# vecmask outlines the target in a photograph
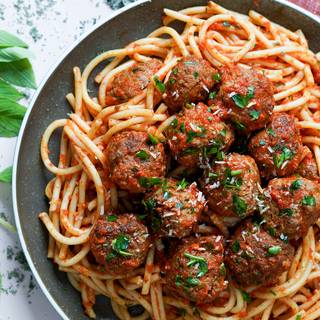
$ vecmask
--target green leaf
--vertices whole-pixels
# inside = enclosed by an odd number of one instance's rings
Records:
[[[10,62],[23,59],[29,59],[34,58],[34,57],[33,53],[29,50],[24,48],[14,47],[10,48],[8,48],[0,49],[0,62]]]
[[[236,105],[240,108],[242,109],[248,105],[250,100],[254,97],[254,88],[255,87],[251,86],[248,88],[248,92],[247,95],[243,95],[239,94],[236,93],[231,96],[231,98]]]
[[[4,227],[4,228],[13,233],[16,233],[16,228],[11,224],[3,218],[0,217],[0,226]]]
[[[163,183],[161,178],[157,177],[149,177],[151,178],[145,177],[141,177],[140,176],[139,181],[140,186],[147,188],[149,188],[156,185],[161,185]]]
[[[186,252],[185,251],[184,256],[190,260],[187,264],[187,267],[195,267],[200,271],[197,273],[197,277],[201,277],[205,275],[208,271],[208,263],[206,259],[202,257],[191,255],[190,253]]]
[[[0,62],[0,78],[14,85],[35,89],[36,87],[35,78],[33,70],[31,65],[28,59],[24,59],[15,61],[8,63]]]
[[[146,160],[150,158],[150,155],[144,150],[139,150],[136,154],[137,158],[138,157],[142,160]]]
[[[157,89],[162,93],[164,93],[166,90],[166,85],[156,76],[155,75],[154,80],[155,84]]]
[[[28,45],[24,42],[15,36],[3,30],[0,30],[0,48],[11,47],[19,47],[28,48]]]
[[[119,254],[123,256],[132,256],[133,254],[129,252],[128,251],[130,240],[128,236],[121,234],[116,239],[112,240],[112,249]]]
[[[12,167],[9,167],[0,172],[0,180],[1,182],[10,183],[12,180]]]
[[[6,98],[7,99],[14,101],[20,100],[23,96],[24,95],[15,89],[15,88],[4,81],[0,79],[0,99]]]
[[[235,194],[233,194],[233,207],[235,212],[240,218],[244,218],[246,214],[247,210],[247,204],[243,199],[239,197]]]
[[[0,98],[0,137],[13,137],[17,136],[26,110],[27,109],[14,101],[7,99]]]
[[[305,195],[302,201],[302,204],[308,206],[315,206],[316,204],[316,200],[314,196],[310,195],[306,196]]]

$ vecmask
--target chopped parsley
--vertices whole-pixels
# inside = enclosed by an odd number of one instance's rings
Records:
[[[198,151],[198,149],[196,148],[191,147],[184,149],[181,153],[181,155],[192,155],[197,153]]]
[[[219,132],[219,133],[221,136],[226,137],[227,131],[228,130],[224,129]]]
[[[162,179],[158,177],[152,177],[150,178],[146,177],[140,177],[139,179],[139,183],[141,187],[149,188],[156,185],[161,185],[162,183]]]
[[[243,182],[241,177],[236,177],[242,173],[242,170],[231,170],[230,168],[226,168],[225,175],[225,177],[222,182],[223,186],[227,188],[233,188],[240,189],[240,186],[241,188]]]
[[[179,129],[181,133],[185,133],[185,123],[181,123],[180,128]]]
[[[308,196],[304,196],[303,201],[302,199],[302,204],[308,206],[314,206],[316,205],[316,201],[314,196],[310,195]]]
[[[279,168],[282,166],[285,161],[290,160],[293,158],[294,154],[289,148],[285,147],[284,147],[280,156],[274,155],[273,160],[276,167]]]
[[[250,303],[251,301],[251,299],[250,294],[245,291],[241,290],[241,293],[244,301]]]
[[[210,173],[209,171],[208,176],[210,179],[214,179],[218,178],[218,174],[211,172]]]
[[[245,130],[246,128],[246,126],[240,122],[238,121],[233,121],[233,123],[236,129],[240,130],[241,131]]]
[[[115,215],[109,215],[108,217],[107,215],[107,219],[109,222],[113,222],[117,220],[117,216]]]
[[[270,227],[268,228],[268,232],[271,236],[275,237],[276,235],[276,230],[274,228]]]
[[[154,76],[154,79],[153,77],[156,86],[158,90],[162,93],[164,93],[166,90],[166,85],[157,77],[159,76]]]
[[[136,154],[136,156],[142,160],[146,160],[150,158],[150,155],[144,150],[139,150]]]
[[[288,208],[280,210],[279,215],[280,217],[289,216],[293,216],[294,212],[292,209]]]
[[[184,256],[190,260],[187,264],[187,267],[191,267],[195,266],[200,271],[197,273],[197,277],[201,277],[207,273],[208,271],[208,264],[206,259],[205,258],[192,255],[186,252],[185,251]]]
[[[232,97],[231,98],[236,105],[237,106],[242,109],[248,105],[250,100],[254,97],[254,88],[255,87],[251,86],[248,88],[248,92],[246,95],[236,94],[232,95]]]
[[[245,201],[235,194],[233,194],[233,207],[236,214],[241,218],[245,217],[245,215],[247,211],[247,203]]]
[[[177,188],[180,190],[184,190],[188,185],[188,183],[185,179],[184,177],[182,180],[177,183]]]
[[[267,131],[268,135],[274,136],[275,138],[276,134],[275,132],[272,128],[268,128]]]
[[[216,97],[217,93],[215,92],[210,92],[209,95],[209,100],[212,100]]]
[[[303,183],[301,180],[298,179],[296,180],[291,184],[290,189],[292,191],[294,191],[300,189]]]
[[[111,261],[112,259],[116,257],[116,254],[113,252],[111,252],[107,254],[106,259],[107,262]]]
[[[152,145],[157,145],[159,142],[158,138],[150,134],[148,134],[149,141],[150,141]]]
[[[188,277],[185,281],[185,286],[188,288],[195,287],[199,285],[200,283],[199,279],[190,277]]]
[[[178,122],[177,118],[173,118],[175,119],[171,122],[170,126],[174,128],[177,128],[178,124]]]
[[[197,79],[198,79],[199,75],[199,73],[195,71],[193,74],[194,78]]]
[[[221,80],[221,75],[219,73],[215,73],[212,77],[215,82],[220,82]]]
[[[169,82],[172,86],[176,81],[175,79],[171,78],[169,81]]]
[[[269,248],[268,249],[268,255],[275,256],[273,255],[278,255],[281,251],[281,247],[279,246],[273,246]]]
[[[252,111],[249,111],[250,116],[253,121],[254,119],[254,121],[259,119],[260,115],[260,111],[254,110],[250,110]]]
[[[302,318],[301,314],[297,315],[296,314],[295,320],[301,320]]]
[[[179,287],[180,286],[183,284],[182,280],[182,276],[180,275],[176,275],[175,281],[175,285]]]
[[[220,275],[223,277],[225,277],[227,272],[226,273],[226,268],[224,263],[222,263],[220,267]]]
[[[265,140],[260,140],[259,143],[260,147],[261,146],[267,145],[266,144]]]
[[[157,205],[157,203],[155,199],[151,198],[150,198],[146,200],[142,200],[142,203],[145,209],[146,210],[150,212],[154,211]]]
[[[187,141],[185,142],[190,143],[191,143],[195,137],[205,137],[206,129],[202,126],[197,126],[200,131],[201,132],[197,132],[192,130],[188,131],[187,136]]]
[[[175,75],[179,74],[178,73],[178,68],[176,68],[172,70],[172,73]]]
[[[238,240],[235,240],[232,245],[231,247],[233,252],[236,253],[238,253],[240,249],[240,244]]]
[[[129,252],[128,251],[129,244],[130,242],[129,237],[123,234],[120,234],[116,239],[112,240],[112,249],[117,253],[123,256],[132,256],[133,254]]]

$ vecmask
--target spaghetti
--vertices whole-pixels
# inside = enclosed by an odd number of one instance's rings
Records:
[[[205,6],[193,7],[178,11],[164,9],[163,25],[145,38],[135,41],[124,48],[105,52],[94,58],[84,69],[82,73],[78,67],[74,68],[74,93],[66,95],[73,111],[69,119],[56,120],[48,126],[43,135],[41,143],[41,155],[46,168],[56,176],[48,184],[45,192],[50,202],[48,213],[42,212],[39,217],[49,232],[48,256],[58,265],[60,271],[66,272],[72,286],[80,292],[86,315],[95,319],[94,306],[97,294],[111,298],[113,311],[118,318],[142,320],[151,318],[156,320],[183,319],[223,320],[254,319],[312,320],[320,318],[319,264],[320,260],[320,222],[311,227],[296,251],[290,269],[281,276],[279,284],[273,287],[247,288],[246,292],[251,296],[250,301],[242,290],[231,284],[227,288],[223,305],[197,306],[176,297],[168,296],[163,292],[160,268],[155,259],[155,252],[162,252],[162,241],[154,242],[149,250],[144,266],[124,275],[116,276],[102,271],[87,257],[90,250],[89,237],[97,218],[111,208],[115,209],[125,198],[126,192],[119,190],[108,177],[104,148],[116,133],[126,130],[148,132],[161,140],[165,140],[165,131],[176,117],[169,115],[166,104],[162,103],[157,107],[157,81],[166,83],[172,71],[181,58],[193,55],[199,58],[205,58],[214,68],[233,63],[246,67],[254,67],[264,74],[274,85],[276,105],[273,112],[286,112],[294,116],[301,131],[302,142],[312,148],[320,173],[320,88],[316,83],[314,70],[318,70],[319,56],[309,51],[308,44],[301,30],[294,32],[276,24],[254,11],[247,16],[228,10],[211,1]],[[106,107],[106,90],[115,76],[138,62],[146,62],[155,56],[162,60],[163,64],[152,76],[146,89],[126,102]],[[49,141],[55,130],[62,127],[59,162],[57,166],[52,163],[49,156]],[[94,79],[99,86],[98,98],[90,96],[87,86],[91,74],[96,66],[112,59]],[[199,233],[210,233],[213,225],[219,226],[219,221],[212,215],[208,225],[199,227]],[[169,25],[174,19],[186,23],[183,32],[179,33]],[[140,305],[145,309],[139,316],[132,316],[127,308],[133,305]],[[228,233],[227,227],[221,226],[222,232]],[[87,193],[94,194],[89,200]]]

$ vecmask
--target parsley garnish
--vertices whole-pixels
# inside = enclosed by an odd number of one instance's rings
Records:
[[[153,77],[156,86],[158,90],[162,93],[164,93],[166,90],[166,85],[157,77],[159,76],[154,76],[154,79]]]
[[[175,75],[179,74],[178,73],[178,68],[174,68],[176,69],[173,69],[172,73]]]
[[[234,102],[238,107],[242,109],[248,105],[250,100],[254,97],[254,88],[255,87],[251,86],[248,88],[248,92],[247,95],[235,94],[231,97]]]
[[[260,111],[254,110],[250,110],[252,111],[249,111],[250,116],[253,121],[254,119],[254,121],[259,119],[260,115]]]
[[[107,219],[109,222],[113,222],[117,220],[117,216],[115,215],[109,215],[108,217],[107,215]]]
[[[280,210],[279,215],[280,217],[287,216],[291,216],[295,213],[294,212],[292,209],[288,208]]]
[[[150,156],[145,150],[141,150],[137,152],[136,155],[138,157],[142,160],[146,160],[150,158]]]
[[[275,164],[277,168],[280,168],[285,161],[290,160],[293,158],[294,154],[291,150],[286,147],[284,147],[280,156],[274,155],[273,159]]]
[[[240,249],[240,244],[238,240],[235,240],[232,245],[231,247],[233,252],[236,253],[238,253]]]
[[[316,205],[316,201],[314,196],[310,195],[308,196],[304,196],[303,201],[302,199],[302,204],[308,206],[314,206]]]
[[[208,271],[208,264],[205,258],[192,255],[186,252],[185,251],[184,256],[189,259],[191,260],[187,263],[187,267],[189,267],[196,266],[199,271],[197,274],[197,277],[201,277],[207,273]]]
[[[271,128],[268,128],[267,131],[268,135],[271,135],[275,137],[276,135],[275,131]]]
[[[224,277],[226,276],[226,268],[224,263],[222,263],[220,267],[220,274],[223,278]]]
[[[226,188],[235,188],[240,189],[240,188],[242,185],[242,178],[236,177],[238,175],[242,173],[242,170],[231,170],[230,168],[226,168],[225,175],[225,177],[222,183]]]
[[[185,133],[185,123],[181,123],[180,128],[181,129],[179,129],[181,133]]]
[[[216,97],[217,93],[215,92],[210,92],[209,95],[209,100],[212,100]]]
[[[259,143],[260,146],[262,146],[266,145],[266,142],[264,140],[260,140]]]
[[[158,138],[150,134],[148,134],[149,139],[152,145],[157,145],[159,142]]]
[[[129,243],[130,241],[128,236],[121,234],[116,239],[112,240],[112,249],[117,253],[123,256],[132,256],[133,254],[127,251],[129,246]]]
[[[247,203],[242,199],[235,194],[233,194],[233,207],[235,211],[236,214],[241,218],[245,217],[245,215],[247,211]]]
[[[176,81],[175,79],[171,78],[169,81],[169,82],[172,86]]]
[[[221,136],[226,137],[227,131],[228,130],[224,129],[219,132],[219,133]]]
[[[218,73],[217,73],[212,76],[212,77],[215,82],[220,82],[221,80],[221,75]]]
[[[157,203],[155,199],[151,198],[150,198],[146,200],[142,200],[142,203],[145,208],[145,210],[150,211],[148,212],[153,212],[155,209],[157,205]]]
[[[149,188],[156,185],[161,185],[162,183],[162,179],[157,177],[149,177],[151,178],[145,177],[141,177],[140,176],[139,181],[140,186],[147,188]]]
[[[251,298],[249,294],[250,293],[244,292],[246,291],[241,290],[241,293],[244,300],[245,301],[249,303],[251,302]]]
[[[199,279],[190,277],[188,277],[185,281],[185,286],[188,288],[198,286],[200,283]]]
[[[171,122],[170,126],[174,128],[177,128],[178,122],[177,118],[176,118]]]
[[[268,249],[268,255],[275,256],[273,255],[278,255],[281,251],[281,247],[279,246],[273,246],[269,248]]]
[[[199,75],[199,73],[195,71],[193,74],[194,78],[197,79],[198,79]]]
[[[302,185],[303,184],[301,180],[298,179],[296,180],[291,184],[290,189],[292,191],[300,189]]]
[[[191,143],[195,137],[204,137],[205,135],[206,129],[204,127],[200,126],[197,127],[200,129],[200,132],[196,132],[192,130],[188,131],[187,136],[187,143]]]
[[[177,188],[180,190],[184,190],[188,185],[187,181],[186,181],[184,177],[180,182],[177,183]]]

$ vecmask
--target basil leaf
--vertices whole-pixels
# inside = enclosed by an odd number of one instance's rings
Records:
[[[0,98],[0,137],[14,137],[18,134],[26,109],[26,108],[15,102],[11,100],[7,99]]]
[[[12,48],[8,48],[0,49],[0,62],[10,62],[23,59],[29,59],[34,58],[34,56],[32,52],[24,48],[14,47]]]
[[[9,167],[0,172],[0,182],[9,183],[12,181],[12,167]]]
[[[31,65],[28,59],[20,59],[22,60],[13,61],[8,63],[0,62],[0,78],[14,85],[35,89],[36,87],[35,78],[33,70]]]
[[[0,30],[0,48],[11,47],[19,47],[28,48],[28,45],[24,42],[15,36],[3,30]]]
[[[20,100],[23,96],[24,95],[15,89],[15,88],[4,81],[0,79],[0,99],[6,98],[7,99],[15,101]]]

